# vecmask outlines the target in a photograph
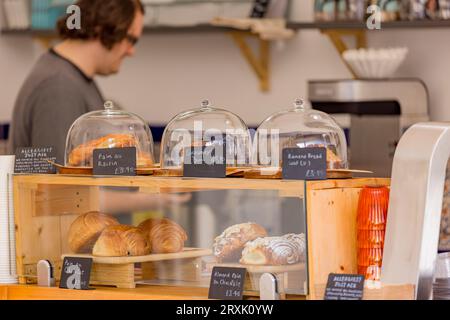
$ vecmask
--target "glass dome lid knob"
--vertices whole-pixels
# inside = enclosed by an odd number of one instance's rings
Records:
[[[303,110],[305,108],[304,105],[304,100],[300,98],[299,98],[295,100],[294,105],[295,109],[298,110]]]
[[[111,101],[106,101],[104,105],[105,110],[113,110],[114,108],[114,103]]]
[[[201,104],[202,108],[210,108],[211,106],[211,104],[209,100],[208,99],[204,99]]]

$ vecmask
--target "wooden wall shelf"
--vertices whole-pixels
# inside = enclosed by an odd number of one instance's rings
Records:
[[[364,21],[332,21],[328,22],[292,22],[288,24],[288,28],[296,30],[307,29],[318,29],[325,30],[334,29],[332,30],[341,29],[363,29],[368,30]],[[409,29],[432,28],[450,28],[450,20],[421,20],[419,21],[401,21],[381,22],[381,30],[390,29]],[[379,31],[378,29],[373,31]]]
[[[229,27],[223,27],[206,24],[201,25],[180,27],[145,27],[144,34],[168,34],[195,33],[215,33],[236,31],[236,29]],[[337,29],[367,29],[364,21],[341,21],[319,22],[310,21],[312,22],[290,22],[286,25],[290,29],[297,30],[318,29],[322,30]],[[401,21],[383,22],[381,25],[382,29],[405,29],[438,28],[450,28],[450,20],[421,20],[419,21]],[[2,29],[0,34],[9,35],[21,35],[44,36],[55,36],[55,32],[52,30],[32,30],[28,29],[24,30],[16,30]]]
[[[194,33],[215,33],[235,31],[234,28],[227,27],[223,27],[208,25],[195,25],[197,26],[177,27],[145,27],[143,34],[171,34]],[[2,29],[0,34],[9,35],[48,36],[56,36],[55,30],[34,30],[28,29],[20,30],[6,29]]]

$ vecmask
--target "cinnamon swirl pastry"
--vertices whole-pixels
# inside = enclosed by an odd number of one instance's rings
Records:
[[[151,253],[175,253],[183,251],[184,247],[184,243],[187,239],[187,235],[184,229],[174,221],[164,218],[162,219],[149,219],[141,223],[138,227],[143,233],[150,245]]]
[[[218,262],[229,262],[238,261],[241,256],[242,250],[247,242],[258,238],[267,236],[266,230],[258,224],[249,222],[250,223],[245,223],[234,225],[228,228],[219,236],[215,238],[213,249],[214,254]]]
[[[240,259],[240,263],[250,265],[288,265],[298,263],[305,260],[306,245],[305,236],[304,234],[288,234],[280,237],[267,237],[254,240],[247,243],[242,253],[242,258]]]

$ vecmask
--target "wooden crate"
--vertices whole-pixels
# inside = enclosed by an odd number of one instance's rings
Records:
[[[296,197],[306,201],[306,211],[308,248],[308,284],[309,290],[308,299],[322,299],[324,287],[329,273],[357,273],[356,228],[356,215],[359,192],[366,185],[389,185],[390,179],[369,178],[314,181],[309,182],[299,181],[267,180],[235,178],[215,179],[188,179],[169,177],[94,177],[51,175],[16,175],[14,179],[15,209],[16,225],[17,265],[21,283],[33,282],[35,266],[40,259],[47,259],[60,266],[62,255],[68,253],[68,244],[65,236],[71,223],[78,214],[98,209],[99,187],[104,186],[127,187],[139,188],[141,192],[155,193],[180,192],[192,192],[208,190],[277,190],[280,197]],[[166,270],[166,278],[172,277],[176,270],[171,271],[166,262],[157,262],[148,267],[143,266],[143,274],[150,277],[161,270]],[[407,293],[401,292],[396,298],[410,297],[410,289]],[[194,272],[187,276],[195,280],[198,275]],[[189,268],[196,264],[194,260]],[[404,288],[410,288],[408,283]],[[131,281],[124,281],[129,285]]]

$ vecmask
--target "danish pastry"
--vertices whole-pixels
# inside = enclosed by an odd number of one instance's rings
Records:
[[[249,222],[250,223],[245,223],[234,225],[228,228],[219,236],[215,238],[213,249],[214,254],[218,262],[229,262],[238,261],[241,256],[242,251],[246,243],[257,238],[267,236],[266,230],[258,224]]]
[[[247,243],[242,253],[242,258],[240,259],[240,263],[250,265],[288,265],[298,263],[304,261],[305,257],[306,247],[305,234],[288,234],[280,237],[267,237],[254,240]]]

